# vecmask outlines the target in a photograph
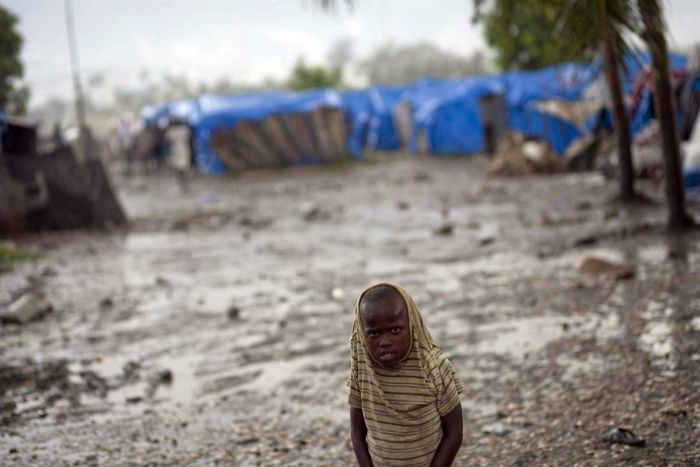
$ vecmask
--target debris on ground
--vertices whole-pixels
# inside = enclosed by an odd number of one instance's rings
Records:
[[[569,171],[589,171],[602,169],[610,165],[610,162],[615,149],[616,141],[615,136],[603,133],[590,133],[577,139],[570,144],[565,151],[563,156],[564,164]]]
[[[563,167],[562,160],[557,157],[546,142],[535,140],[529,140],[521,134],[513,132],[508,132],[501,139],[498,144],[495,155],[489,168],[489,173],[493,175],[511,176],[524,175],[536,173],[552,173],[561,171]]]
[[[449,236],[453,235],[455,226],[451,223],[447,222],[445,222],[433,230],[433,234],[437,236]]]
[[[309,222],[320,221],[328,220],[330,217],[330,213],[324,210],[318,205],[309,203],[302,206],[302,217],[305,221]]]
[[[611,444],[622,444],[631,446],[640,447],[645,445],[645,440],[638,437],[630,430],[625,428],[617,427],[607,433],[604,438],[605,441]]]
[[[485,425],[482,428],[482,432],[488,434],[493,434],[499,436],[503,436],[508,434],[511,430],[503,424],[499,422]]]
[[[577,238],[572,242],[572,245],[576,247],[584,246],[588,246],[596,244],[598,241],[598,237],[595,235],[592,234],[588,235],[584,235]]]
[[[26,324],[32,321],[39,319],[46,314],[52,311],[53,307],[43,292],[37,291],[33,291],[23,295],[9,305],[5,311],[0,311],[0,322],[5,323],[9,323]]]
[[[661,134],[659,124],[657,120],[653,120],[647,125],[636,135],[632,146],[633,164],[635,171],[638,175],[645,176],[658,179],[662,177],[664,164],[663,157],[663,151]]]
[[[615,280],[621,280],[633,278],[635,275],[635,269],[631,265],[613,262],[609,260],[594,256],[586,256],[581,262],[579,268],[580,271],[585,274],[596,277],[608,277]]]
[[[345,296],[345,294],[344,290],[340,287],[334,287],[331,291],[331,298],[334,300],[338,301],[342,300]]]
[[[236,320],[240,318],[240,309],[234,305],[233,305],[228,308],[227,312],[227,316],[229,320]]]

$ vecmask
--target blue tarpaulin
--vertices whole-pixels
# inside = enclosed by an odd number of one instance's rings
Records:
[[[197,100],[197,113],[195,121],[191,123],[193,125],[197,166],[206,173],[223,173],[226,168],[211,147],[210,141],[214,131],[220,128],[230,129],[243,121],[261,121],[272,115],[279,115],[310,112],[318,107],[331,107],[343,109],[343,104],[339,93],[330,89],[323,89],[296,93],[292,92],[276,92],[256,93],[232,96],[203,96]],[[319,160],[320,154],[304,154],[304,160]]]
[[[575,100],[580,97],[584,88],[592,78],[589,65],[566,64],[530,72],[513,72],[500,75],[460,80],[420,80],[412,90],[406,94],[412,105],[414,134],[411,139],[410,149],[415,151],[417,133],[423,131],[427,140],[429,152],[436,154],[467,153],[481,152],[484,148],[483,125],[479,112],[479,101],[484,95],[504,93],[510,128],[521,133],[541,138],[549,142],[557,153],[561,154],[571,141],[580,135],[579,131],[570,123],[536,109],[532,103],[547,99]]]
[[[341,94],[345,114],[349,124],[349,136],[348,147],[352,156],[358,159],[362,157],[362,152],[367,143],[369,131],[370,118],[372,114],[372,104],[367,90],[357,90],[355,91],[347,91]]]
[[[598,60],[591,64],[566,63],[534,71],[505,73],[493,76],[463,79],[440,80],[425,78],[410,86],[373,86],[366,90],[339,92],[327,89],[297,93],[284,91],[246,94],[233,96],[205,96],[192,100],[175,101],[159,107],[145,109],[142,115],[146,123],[162,125],[174,116],[187,121],[193,128],[197,165],[203,172],[220,173],[226,169],[211,148],[210,139],[216,129],[233,127],[242,121],[260,121],[271,115],[304,112],[320,107],[334,107],[342,109],[348,121],[348,150],[355,158],[360,158],[365,147],[381,150],[396,150],[401,148],[402,142],[395,120],[396,107],[403,101],[410,105],[412,129],[408,147],[415,152],[418,133],[425,135],[428,151],[434,154],[473,153],[484,151],[483,123],[479,111],[479,100],[487,94],[504,94],[508,118],[508,125],[512,130],[547,141],[557,154],[562,154],[570,143],[580,136],[580,131],[572,123],[538,109],[537,102],[551,99],[570,101],[581,99],[587,86],[602,76],[602,61]],[[623,85],[627,94],[632,91],[634,80],[651,62],[648,53],[626,55]],[[652,97],[646,88],[630,126],[634,135],[652,119]],[[686,56],[671,54],[672,69],[681,69],[687,66]],[[304,160],[317,160],[319,155],[308,155]]]
[[[422,133],[425,137],[429,152],[441,155],[447,154],[480,152],[483,148],[483,128],[479,113],[479,99],[484,95],[502,92],[502,88],[498,82],[492,78],[473,78],[468,80],[439,82],[432,80],[421,80],[409,95],[412,110],[413,130],[409,146],[412,151],[417,150],[417,136]]]
[[[395,124],[394,117],[394,111],[402,96],[410,88],[407,86],[373,86],[368,90],[371,106],[371,112],[367,142],[368,146],[373,149],[386,151],[397,150],[401,148],[401,140],[399,132]]]

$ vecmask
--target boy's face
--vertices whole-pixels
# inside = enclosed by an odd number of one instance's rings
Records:
[[[368,349],[373,359],[388,368],[395,368],[407,353],[410,345],[409,323],[405,303],[400,299],[391,299],[362,304],[360,310],[360,315],[365,334],[366,341]]]

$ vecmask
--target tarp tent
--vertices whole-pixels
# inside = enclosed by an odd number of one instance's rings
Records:
[[[394,119],[394,111],[402,96],[408,90],[412,88],[408,86],[382,86],[376,85],[369,88],[368,93],[371,105],[371,111],[367,142],[368,147],[377,150],[383,150],[388,151],[400,149],[402,144],[399,132]]]
[[[227,170],[211,147],[211,138],[216,130],[220,128],[230,129],[243,121],[260,121],[272,115],[279,115],[310,112],[321,107],[344,108],[340,94],[330,88],[296,93],[292,92],[275,92],[255,93],[231,96],[202,96],[197,101],[197,114],[196,119],[193,123],[196,157],[196,162],[201,171],[208,173],[221,173]],[[306,160],[318,159],[318,154],[306,154]]]
[[[445,81],[421,80],[408,95],[412,109],[413,131],[409,146],[412,151],[416,152],[420,135],[424,137],[428,152],[439,155],[455,153],[469,153],[478,152],[483,149],[483,128],[479,113],[479,99],[484,95],[502,92],[502,88],[498,82],[492,78],[472,78],[474,79]]]
[[[348,146],[351,154],[358,159],[362,157],[362,152],[367,142],[369,131],[370,120],[372,113],[372,106],[368,90],[354,90],[341,93],[341,98],[343,105],[345,114],[350,126]]]
[[[184,99],[168,102],[160,106],[150,106],[143,109],[141,116],[146,125],[157,125],[162,128],[166,126],[171,118],[176,118],[187,122],[192,125],[196,124],[198,116],[198,103],[196,99]]]

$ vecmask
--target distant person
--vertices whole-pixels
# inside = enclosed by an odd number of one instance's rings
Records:
[[[351,344],[351,373],[348,381],[352,444],[359,466],[449,466],[453,462],[462,442],[462,413],[460,397],[463,387],[450,363],[433,340],[413,300],[404,289],[395,284],[381,283],[366,289],[361,295],[355,308]]]
[[[191,131],[189,125],[184,121],[177,119],[172,119],[165,133],[165,140],[169,147],[169,157],[170,163],[176,171],[179,183],[183,191],[187,191],[188,187],[188,175],[191,162]]]

